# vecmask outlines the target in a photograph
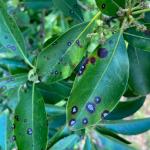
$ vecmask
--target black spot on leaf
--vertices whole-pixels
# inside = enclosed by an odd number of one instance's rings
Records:
[[[97,54],[100,58],[104,58],[107,57],[108,53],[107,49],[103,48],[100,48],[97,53]]]
[[[101,118],[104,119],[105,119],[105,118],[109,113],[109,111],[108,110],[104,110],[102,114],[101,113]]]
[[[96,108],[94,103],[90,102],[89,101],[86,105],[86,110],[90,113],[94,113]]]
[[[78,107],[77,106],[73,106],[71,112],[72,114],[76,114],[78,111]]]
[[[75,119],[71,119],[69,122],[69,126],[71,126],[75,125],[76,121]]]
[[[32,128],[28,128],[27,130],[27,134],[30,135],[32,135]]]
[[[95,64],[96,60],[96,58],[95,57],[91,57],[90,59],[90,63],[93,64]]]
[[[16,116],[14,117],[16,121],[19,121],[19,116],[18,115],[14,115]]]
[[[67,43],[68,46],[71,46],[72,43],[69,41]]]
[[[17,136],[13,135],[11,140],[14,141],[16,141],[16,137]]]
[[[96,96],[94,100],[96,104],[99,104],[101,102],[101,98],[97,96],[97,98]]]
[[[102,9],[105,9],[106,8],[106,4],[103,3],[101,6]]]
[[[86,125],[87,123],[88,125],[88,119],[87,118],[83,118],[82,120],[82,124]]]

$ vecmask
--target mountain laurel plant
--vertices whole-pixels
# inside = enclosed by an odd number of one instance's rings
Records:
[[[150,1],[140,0],[97,0],[94,2],[90,0],[81,1],[73,0],[47,0],[41,1],[32,0],[16,1],[10,0],[4,1],[0,0],[0,150],[11,150],[15,148],[19,150],[72,150],[76,149],[87,150],[98,150],[102,149],[113,150],[130,150],[139,148],[120,135],[136,135],[144,132],[150,130],[150,117],[131,120],[127,117],[132,115],[140,109],[145,102],[146,96],[150,91]],[[89,4],[91,7],[91,11],[87,11],[89,8]],[[39,23],[38,16],[41,19]]]

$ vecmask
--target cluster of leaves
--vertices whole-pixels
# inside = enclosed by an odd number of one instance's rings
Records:
[[[54,150],[80,149],[87,150],[92,150],[103,149],[114,150],[118,149],[125,150],[135,149],[131,143],[118,134],[127,135],[134,135],[142,133],[150,129],[150,118],[142,118],[134,120],[130,120],[124,119],[138,111],[144,103],[146,95],[150,92],[150,66],[149,62],[150,58],[150,14],[149,1],[137,0],[96,0],[96,3],[87,0],[85,2],[74,0],[24,0],[22,1],[8,0],[4,2],[0,0],[0,94],[0,149],[5,150],[10,150],[16,148],[23,150],[43,150],[47,149]],[[97,11],[98,13],[94,16]]]

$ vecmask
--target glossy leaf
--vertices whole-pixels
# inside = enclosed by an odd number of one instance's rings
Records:
[[[132,28],[128,29],[128,30],[124,32],[124,36],[128,43],[134,47],[136,47],[142,50],[149,51],[150,51],[150,41],[149,43],[150,39],[150,32],[148,30],[144,32],[137,31],[135,28]]]
[[[16,125],[15,132],[16,140],[18,148],[19,149],[24,150],[29,149],[27,150],[44,149],[46,148],[47,140],[47,132],[48,134],[47,127],[47,122],[46,115],[43,98],[42,99],[41,95],[36,91],[35,86],[34,84],[31,88],[23,89],[22,87],[19,92],[19,97],[20,101],[15,111],[14,121],[15,127]]]
[[[150,57],[150,53],[141,49],[136,48],[129,45],[128,50],[129,59],[130,65],[130,71],[129,84],[132,90],[136,93],[141,95],[145,95],[149,93],[150,93],[150,62],[149,64]],[[141,42],[140,40],[139,44]]]
[[[49,85],[40,83],[37,87],[41,93],[46,103],[50,104],[54,104],[60,101],[61,100],[65,99],[69,97],[72,85],[73,84],[69,84],[65,82],[57,82],[53,84],[51,84]]]
[[[58,8],[63,11],[64,15],[68,16],[72,16],[71,17],[76,19],[81,22],[83,22],[84,19],[83,18],[82,13],[80,9],[80,6],[78,5],[77,0],[53,0],[54,5]]]
[[[66,137],[62,139],[55,144],[49,149],[52,150],[60,150],[60,146],[61,148],[61,150],[72,149],[73,149],[74,145],[80,140],[80,137],[78,135],[74,134],[71,135]]]
[[[4,59],[0,59],[0,67],[1,67],[8,70],[10,73],[15,74],[25,72],[27,72],[28,68],[29,69],[27,65],[23,62],[18,60],[9,59],[7,58],[2,58]]]
[[[129,135],[135,135],[148,131],[150,128],[150,118],[147,118],[143,119],[129,120],[113,121],[109,121],[103,122],[103,126],[108,129],[112,131],[120,134]]]
[[[0,114],[0,125],[1,123],[0,130],[0,149],[3,150],[12,149],[15,143],[15,136],[13,134],[13,127],[11,123],[9,118],[9,114],[7,110],[6,111]]]
[[[26,74],[22,73],[24,74],[11,75],[7,77],[0,78],[0,90],[1,92],[12,89],[13,88],[18,87],[26,82],[28,78],[27,79],[27,74]]]
[[[110,130],[107,129],[103,127],[97,127],[96,130],[100,133],[104,135],[112,137],[126,144],[131,144],[131,143],[122,137],[118,135]]]
[[[100,121],[105,113],[112,110],[118,102],[120,98],[124,92],[126,88],[128,77],[129,69],[129,65],[127,53],[125,44],[122,34],[117,33],[111,37],[103,46],[103,48],[99,48],[98,51],[93,54],[89,59],[93,63],[88,63],[85,68],[85,69],[81,74],[77,76],[70,96],[67,108],[67,120],[69,125],[74,129],[78,129],[83,128],[88,125],[93,125]],[[77,112],[73,112],[77,106]],[[96,53],[102,56],[99,58]],[[83,123],[84,120],[87,123]],[[94,64],[93,62],[94,59]]]
[[[124,144],[124,143],[119,141],[116,139],[109,136],[104,135],[97,133],[96,132],[95,138],[99,140],[96,141],[99,143],[100,147],[98,148],[103,148],[103,149],[107,148],[107,150],[117,150],[115,149],[122,150],[135,150],[135,149],[131,147],[126,144]]]
[[[123,0],[96,0],[96,3],[99,9],[105,14],[110,16],[114,16],[118,15],[116,14],[120,7],[121,9],[121,7],[124,8],[125,6],[125,2],[127,1]]]
[[[1,19],[0,24],[0,43],[12,53],[14,53],[18,56],[20,56],[26,59],[25,57],[26,53],[25,47],[24,40],[20,31],[16,23],[12,17],[7,14],[7,11],[5,6],[3,2],[1,1],[3,0],[0,0],[0,21]]]
[[[43,9],[47,9],[52,7],[53,5],[52,0],[43,0],[45,1],[41,0],[24,0],[23,3],[25,7],[30,8],[36,10]]]
[[[88,23],[83,23],[75,26],[65,33],[59,38],[50,45],[45,48],[44,49],[40,54],[38,57],[37,63],[37,67],[38,73],[40,77],[43,82],[56,82],[56,81],[64,79],[68,77],[79,63],[81,60],[85,52],[85,50],[84,46],[87,42],[86,39],[86,35],[88,31],[89,33],[89,28],[91,27],[91,23],[89,26]]]
[[[104,118],[107,120],[117,120],[125,118],[132,115],[142,107],[145,101],[145,97],[138,97],[136,98],[132,98],[125,100],[127,101],[119,102],[117,105],[111,113],[109,113],[109,115]]]

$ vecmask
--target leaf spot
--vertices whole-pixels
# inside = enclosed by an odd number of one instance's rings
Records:
[[[109,111],[108,110],[104,110],[102,114],[101,113],[101,118],[104,119],[109,113]]]
[[[82,121],[82,122],[84,125],[88,124],[88,119],[87,118],[83,118]]]
[[[71,126],[75,125],[76,121],[75,119],[71,119],[69,122],[69,126]]]
[[[32,135],[32,129],[30,128],[27,129],[27,134],[30,135]]]
[[[86,105],[86,110],[90,113],[94,113],[96,108],[95,109],[95,104],[91,102],[88,102]]]
[[[103,9],[107,8],[106,7],[106,4],[103,3],[101,7]]]
[[[97,54],[100,58],[104,58],[107,57],[108,53],[108,51],[104,48],[100,48],[97,53]]]
[[[97,96],[97,98],[96,96],[94,100],[96,104],[99,104],[101,102],[101,98]]]
[[[78,107],[77,106],[73,106],[71,112],[72,114],[76,114],[78,111]]]

